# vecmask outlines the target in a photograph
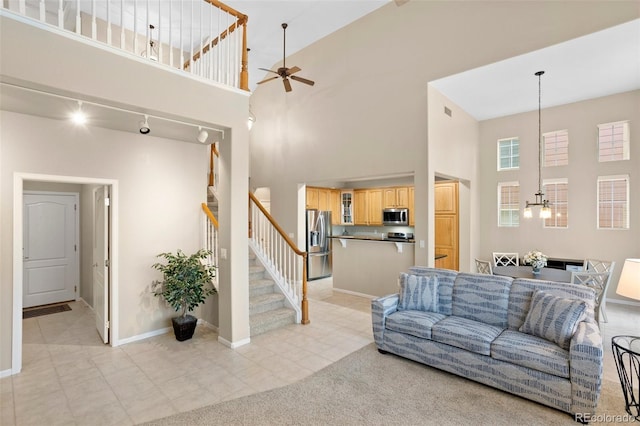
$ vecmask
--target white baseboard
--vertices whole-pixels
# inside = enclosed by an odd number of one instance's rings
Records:
[[[333,291],[352,295],[366,298],[373,299],[377,298],[379,296],[375,296],[357,292],[341,289],[337,288],[333,288]]]
[[[0,378],[4,378],[13,375],[13,373],[11,369],[6,369],[8,370],[4,370],[0,371]]]
[[[85,306],[93,312],[94,311],[93,307],[86,302],[86,300],[81,297],[80,296],[77,300],[78,302],[82,302]]]
[[[219,330],[220,329],[216,326],[207,322],[207,321],[200,319],[198,321],[199,326],[200,325],[202,325],[208,329],[218,332]]]
[[[243,346],[250,343],[250,338],[247,338],[243,340],[236,342],[230,342],[220,336],[218,336],[218,341],[225,346],[230,348],[233,349]]]
[[[121,339],[118,342],[117,346],[134,342],[142,340],[164,334],[168,333],[173,330],[172,327],[163,328],[127,338]]]
[[[636,302],[632,301],[624,300],[613,298],[607,298],[606,301],[606,303],[610,303],[626,305],[636,306],[640,307],[640,302]]]

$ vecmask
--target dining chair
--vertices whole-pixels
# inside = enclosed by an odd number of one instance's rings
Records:
[[[604,322],[606,322],[606,317],[603,310],[603,302],[605,298],[610,276],[610,272],[599,272],[575,271],[571,273],[571,283],[573,284],[584,285],[595,290],[596,294],[596,303],[594,309],[595,320],[600,324],[600,312],[603,313]]]
[[[490,261],[482,260],[476,258],[475,261],[478,273],[491,275],[493,274],[491,262]]]
[[[615,261],[606,261],[594,259],[585,259],[583,266],[583,270],[589,272],[596,272],[603,273],[605,272],[609,274],[606,285],[608,287],[615,265]],[[606,291],[602,298],[601,307],[601,311],[603,316],[603,320],[605,323],[608,322],[606,314],[605,306],[606,302]]]
[[[493,252],[493,258],[494,266],[507,266],[511,265],[515,266],[519,266],[519,257],[518,253],[500,252]]]

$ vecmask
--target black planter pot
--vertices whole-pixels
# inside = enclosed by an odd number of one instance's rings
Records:
[[[175,336],[178,341],[184,341],[192,338],[197,324],[197,318],[190,315],[186,315],[185,317],[179,316],[181,317],[172,318],[172,322]]]

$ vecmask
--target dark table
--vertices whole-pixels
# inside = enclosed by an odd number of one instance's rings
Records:
[[[542,268],[539,274],[534,275],[532,271],[532,266],[497,266],[493,267],[493,275],[508,276],[515,278],[521,278],[536,279],[550,281],[570,283],[571,281],[571,272],[569,271],[551,268]]]

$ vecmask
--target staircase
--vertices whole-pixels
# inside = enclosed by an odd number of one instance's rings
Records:
[[[253,337],[263,333],[286,325],[295,323],[296,314],[294,310],[286,306],[285,301],[285,296],[281,294],[275,283],[269,276],[261,262],[250,248],[249,256],[250,328],[250,336]]]

